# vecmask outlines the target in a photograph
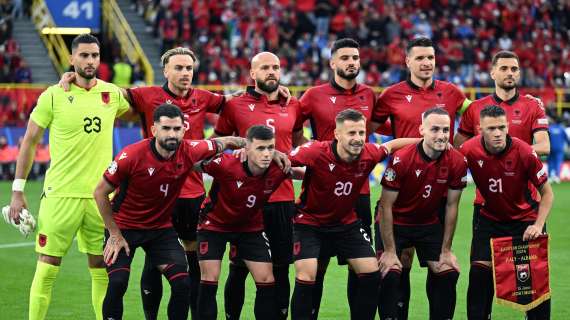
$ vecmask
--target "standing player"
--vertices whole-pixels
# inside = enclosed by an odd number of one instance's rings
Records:
[[[314,140],[325,141],[334,139],[335,118],[338,113],[349,108],[360,111],[365,117],[367,122],[371,119],[372,111],[375,104],[375,94],[371,88],[363,84],[359,84],[355,81],[360,71],[359,43],[352,39],[346,38],[335,41],[332,46],[330,64],[333,74],[330,83],[310,88],[304,93],[300,100],[303,120],[309,119],[311,126]],[[370,206],[370,192],[368,180],[366,181],[355,203],[355,211],[366,233],[370,235],[371,231],[370,227],[372,222]],[[313,299],[314,306],[313,310],[314,320],[318,317],[323,287],[324,275],[329,261],[321,260],[315,283],[315,295]],[[347,291],[348,300],[352,310],[352,303],[355,297],[358,280],[354,271],[349,268]]]
[[[185,254],[177,239],[177,234],[172,226],[171,214],[186,178],[196,162],[212,157],[228,146],[240,148],[243,144],[243,139],[234,137],[217,138],[211,141],[197,141],[183,140],[184,132],[184,116],[178,107],[164,103],[156,109],[153,116],[154,124],[151,128],[154,138],[142,140],[123,149],[109,167],[94,194],[99,210],[107,228],[104,254],[109,278],[109,284],[103,306],[104,319],[122,319],[123,309],[122,299],[127,289],[131,263],[136,249],[141,246],[150,258],[150,262],[164,274],[171,286],[171,294],[168,310],[168,319],[187,319],[189,304],[189,294],[188,271]],[[117,190],[111,204],[108,195]]]
[[[522,236],[523,241],[535,239],[542,233],[553,202],[554,195],[548,182],[546,169],[533,149],[525,142],[508,134],[509,126],[505,110],[498,106],[487,106],[480,111],[480,135],[464,143],[459,150],[465,155],[470,170],[477,187],[485,201],[480,205],[474,205],[473,234],[471,249],[471,266],[467,299],[467,311],[468,319],[490,319],[494,292],[491,265],[491,257],[490,238],[513,236]],[[527,320],[550,319],[550,299],[527,312]],[[542,199],[538,202],[528,197],[530,189],[525,187],[530,182],[537,188]]]
[[[230,254],[232,259],[238,257],[245,262],[255,281],[257,289],[254,308],[255,318],[272,320],[277,318],[275,303],[275,283],[273,275],[271,259],[272,252],[264,229],[262,212],[264,204],[285,179],[287,175],[276,165],[271,162],[275,151],[275,138],[272,129],[266,126],[255,125],[248,129],[245,151],[248,159],[244,162],[231,155],[223,155],[202,165],[202,170],[214,177],[211,190],[207,199],[204,203],[198,228],[198,240],[201,278],[198,311],[199,319],[208,320],[217,320],[216,294],[223,255],[228,241],[231,245]]]
[[[254,125],[266,125],[274,131],[276,142],[276,150],[286,153],[292,150],[293,144],[298,145],[303,139],[302,130],[295,130],[302,125],[298,123],[299,113],[299,104],[294,98],[287,104],[284,98],[280,98],[278,90],[280,75],[280,62],[277,56],[269,52],[262,52],[252,58],[250,74],[255,83],[255,87],[248,87],[245,94],[226,103],[221,113],[215,128],[215,135],[229,135],[236,134],[245,138],[247,129]],[[291,220],[294,213],[294,192],[291,179],[286,179],[270,198],[263,211],[265,230],[271,244],[273,267],[277,290],[276,296],[280,319],[287,319],[290,291],[290,287],[288,273],[289,265],[292,261],[292,224]],[[240,312],[244,301],[245,280],[247,276],[247,269],[235,261],[230,266],[230,270],[225,289],[225,307],[227,319],[239,319]]]
[[[418,141],[418,139],[395,139],[383,145],[366,143],[366,119],[363,114],[352,109],[347,109],[337,114],[336,118],[335,141],[309,142],[291,152],[290,157],[292,166],[306,166],[302,193],[299,199],[297,214],[295,218],[294,249],[296,276],[295,288],[292,300],[292,319],[312,319],[314,285],[319,257],[327,259],[335,255],[347,260],[349,264],[357,274],[358,283],[353,313],[354,319],[374,319],[379,279],[378,265],[370,242],[370,238],[362,226],[355,212],[354,204],[359,195],[359,191],[378,162],[384,159],[393,150]]]
[[[36,248],[38,260],[34,277],[30,290],[29,319],[44,319],[50,304],[52,289],[59,271],[62,258],[67,252],[76,234],[79,250],[87,254],[92,283],[92,301],[97,320],[102,318],[101,309],[108,281],[102,256],[103,224],[93,197],[93,191],[101,174],[112,157],[112,132],[115,118],[128,110],[129,106],[117,86],[95,78],[100,61],[100,44],[96,38],[86,33],[73,38],[71,62],[75,69],[75,80],[68,93],[54,84],[41,94],[30,118],[17,163],[10,210],[11,218],[17,221],[21,208],[28,208],[23,192],[26,179],[32,165],[36,146],[43,136],[45,129],[49,129],[51,165],[47,172],[40,204],[38,230],[36,238]]]
[[[373,131],[382,123],[390,119],[394,138],[411,137],[420,137],[419,128],[422,121],[422,113],[435,106],[445,109],[449,114],[451,121],[451,132],[454,132],[454,127],[456,114],[461,113],[470,103],[461,90],[451,83],[434,79],[435,63],[435,50],[433,42],[429,39],[424,37],[418,37],[408,42],[406,49],[406,64],[410,74],[406,80],[389,87],[380,95],[372,118],[374,122],[372,127]],[[403,265],[401,279],[401,292],[402,296],[399,305],[401,309],[399,320],[406,320],[410,295],[410,282],[409,278],[414,254],[413,248],[403,250],[401,261]]]
[[[456,300],[456,285],[459,275],[459,268],[455,257],[451,250],[451,246],[456,225],[459,202],[462,190],[466,185],[467,168],[463,155],[454,149],[446,150],[450,135],[450,116],[443,108],[433,108],[423,112],[420,130],[423,140],[415,145],[409,145],[394,153],[382,181],[383,188],[379,204],[382,214],[381,231],[382,241],[377,233],[376,245],[383,241],[383,252],[379,260],[380,267],[383,274],[382,287],[379,300],[379,310],[382,319],[397,319],[398,313],[399,284],[401,271],[400,255],[405,248],[416,247],[421,264],[429,268],[429,276],[432,280],[426,286],[430,308],[430,319],[453,319]],[[445,215],[444,226],[440,223],[439,216],[442,209]]]

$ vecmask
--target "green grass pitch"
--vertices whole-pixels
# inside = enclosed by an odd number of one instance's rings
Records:
[[[36,256],[33,246],[33,238],[24,239],[13,227],[0,222],[0,319],[27,319],[29,289],[36,265]],[[567,268],[570,264],[570,233],[567,229],[570,209],[570,184],[553,185],[555,196],[554,206],[547,224],[552,239],[550,252],[551,282],[553,301],[552,319],[570,319],[570,306],[567,302],[570,297],[570,278]],[[90,279],[88,274],[86,257],[78,252],[75,243],[65,258],[54,289],[48,319],[94,319],[90,301]],[[453,246],[454,251],[460,261],[461,273],[457,289],[456,319],[466,319],[466,293],[468,278],[468,261],[471,232],[472,204],[475,190],[471,184],[465,191],[461,200],[459,221]],[[320,314],[322,319],[349,319],[346,299],[346,267],[340,267],[332,262],[326,277],[323,301]],[[133,265],[129,288],[124,299],[124,319],[143,319],[139,288],[139,282],[144,253],[138,249]],[[426,270],[420,268],[415,260],[411,275],[412,283],[412,295],[410,309],[410,320],[428,319],[428,307],[425,292],[425,282]],[[29,182],[27,188],[27,197],[33,214],[37,216],[41,186],[40,182]],[[245,303],[242,319],[253,319],[254,284],[249,276]],[[524,315],[517,311],[494,304],[494,319],[523,319]],[[224,262],[218,293],[219,319],[223,319],[223,305],[222,300],[223,286],[227,273],[227,261]],[[0,181],[0,204],[4,206],[10,202],[10,183]],[[160,319],[166,319],[165,310],[169,293],[168,284],[165,282]],[[377,200],[380,189],[375,187],[372,191],[372,202]],[[292,267],[290,274],[293,282],[294,272]]]

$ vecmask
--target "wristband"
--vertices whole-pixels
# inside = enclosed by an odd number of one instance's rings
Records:
[[[26,181],[26,179],[14,179],[12,186],[12,191],[23,192],[25,187]]]

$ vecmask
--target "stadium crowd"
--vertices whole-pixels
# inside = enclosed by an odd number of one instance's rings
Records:
[[[13,20],[22,15],[22,1],[0,0],[0,83],[14,82],[17,83],[32,83],[32,75],[31,70],[21,55],[20,48],[16,40],[12,38],[13,32]]]

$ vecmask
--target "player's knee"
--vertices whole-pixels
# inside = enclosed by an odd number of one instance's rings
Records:
[[[269,272],[263,272],[259,274],[255,274],[253,275],[255,283],[274,283],[275,281],[273,274],[270,270]]]
[[[175,265],[168,265],[163,271],[164,276],[166,277],[170,285],[173,292],[181,293],[185,293],[185,292],[189,293],[190,289],[189,279],[188,277],[187,266],[183,265],[173,264]]]
[[[109,279],[108,288],[108,294],[113,293],[117,295],[123,295],[126,291],[129,282],[130,270],[127,268],[119,268],[108,271],[108,275]]]
[[[61,265],[62,257],[52,256],[39,253],[38,260],[45,263],[56,266],[60,266]]]
[[[88,254],[88,266],[91,268],[105,268],[106,266],[102,255],[94,255]]]
[[[314,272],[310,272],[307,270],[298,270],[296,274],[296,277],[298,280],[310,282],[314,282],[316,278],[316,274]]]

